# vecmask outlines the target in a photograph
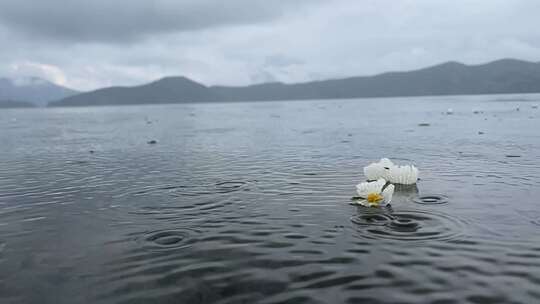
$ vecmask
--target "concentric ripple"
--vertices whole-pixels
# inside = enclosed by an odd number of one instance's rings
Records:
[[[144,195],[152,193],[161,192],[165,191],[175,196],[196,196],[220,194],[226,194],[247,189],[248,181],[219,181],[221,182],[207,183],[196,183],[188,185],[167,185],[143,189],[134,193],[136,195]]]
[[[239,191],[245,188],[248,183],[244,181],[224,181],[211,184],[201,185],[180,186],[168,189],[175,195],[180,196],[196,196],[214,194],[225,194],[234,192]]]
[[[152,250],[167,250],[185,248],[189,247],[196,242],[196,239],[193,237],[199,232],[192,229],[181,228],[183,229],[165,230],[158,230],[147,233],[137,240],[142,243],[145,248]]]
[[[384,226],[393,220],[391,214],[382,210],[376,209],[371,210],[369,209],[364,213],[360,213],[350,219],[354,224],[362,226]]]
[[[449,201],[447,197],[443,195],[434,194],[431,194],[427,195],[423,195],[413,198],[413,200],[415,203],[427,205],[438,204],[445,204]]]
[[[366,238],[403,240],[410,241],[445,240],[454,238],[458,236],[462,233],[464,227],[464,223],[458,219],[442,213],[429,211],[417,210],[409,210],[405,211],[370,213],[361,213],[351,218],[351,221],[359,227],[358,231]]]
[[[519,113],[511,103],[492,103],[492,96],[391,99],[355,100],[206,104],[17,110],[0,110],[0,303],[221,303],[467,303],[540,303],[540,210],[537,203],[540,192],[540,152],[537,111],[533,120],[527,119],[531,112],[524,105]],[[416,163],[423,173],[418,185],[396,185],[391,209],[352,207],[346,203],[357,182],[363,179],[361,167],[384,155],[403,163]],[[413,127],[450,106],[456,108],[456,115],[446,115],[426,129]],[[484,115],[473,115],[470,108],[489,109]],[[510,153],[522,156],[518,158],[505,158]],[[146,144],[154,138],[158,145]]]

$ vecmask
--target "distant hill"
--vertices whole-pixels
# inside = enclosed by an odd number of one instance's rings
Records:
[[[46,80],[36,77],[26,77],[24,78],[11,79],[7,78],[0,78],[0,100],[24,100],[38,106],[45,106],[48,102],[64,98],[76,94],[81,93],[52,83]]]
[[[208,87],[183,77],[169,77],[145,85],[132,87],[112,87],[71,96],[50,104],[52,106],[120,105],[129,104],[178,103],[220,101],[245,101],[347,98],[446,95],[477,94],[524,93],[540,93],[540,63],[529,62],[511,59],[505,59],[478,65],[467,65],[456,62],[449,62],[427,68],[405,72],[392,72],[375,75],[292,84],[276,83],[269,83],[239,87],[212,86]]]
[[[110,87],[96,90],[91,92],[75,95],[50,104],[52,106],[73,106],[96,105],[119,105],[136,104],[159,103],[173,103],[197,101],[217,100],[212,95],[212,91],[207,87],[184,77],[167,77],[151,83],[139,86],[129,87]]]
[[[0,100],[0,108],[28,108],[35,107],[37,106],[29,102],[20,101],[8,100]]]

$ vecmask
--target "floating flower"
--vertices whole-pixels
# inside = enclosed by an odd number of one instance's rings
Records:
[[[381,178],[385,179],[391,183],[409,185],[417,183],[419,171],[415,166],[411,165],[407,165],[403,166],[395,165],[392,161],[387,158],[383,158],[377,163],[373,163],[365,167],[364,168],[364,174],[368,180],[377,180]]]
[[[364,168],[364,174],[369,181],[374,181],[380,179],[380,178],[389,179],[388,177],[389,171],[391,167],[395,166],[392,161],[391,161],[387,158],[383,158],[377,163],[373,163],[365,167]]]
[[[361,183],[356,186],[359,200],[356,200],[355,203],[366,207],[379,207],[388,205],[391,202],[394,191],[394,185],[390,184],[385,187],[387,183],[386,180],[381,178],[376,181],[369,182],[365,182]]]
[[[418,170],[415,166],[411,165],[406,165],[404,166],[396,166],[390,167],[388,176],[388,180],[392,183],[406,185],[411,185],[416,183],[418,179]]]

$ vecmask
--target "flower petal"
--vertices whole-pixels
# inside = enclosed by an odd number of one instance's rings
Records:
[[[373,193],[377,193],[377,194],[381,193],[382,189],[386,183],[386,180],[381,178],[376,181],[369,182],[365,182],[361,183],[356,186],[357,190],[358,196],[362,198],[367,198],[368,194]]]
[[[392,200],[393,195],[395,188],[396,187],[392,184],[390,184],[381,192],[383,193],[381,193],[384,198],[383,204],[386,205],[390,204]]]
[[[388,171],[391,167],[395,166],[394,165],[390,159],[386,158],[382,158],[379,162],[375,163],[373,163],[365,167],[364,168],[364,174],[368,180],[376,180],[380,178],[383,178],[388,179]]]
[[[391,183],[409,185],[417,183],[419,171],[415,166],[409,165],[404,166],[395,166],[390,168],[389,173],[388,179]]]
[[[390,159],[386,158],[382,158],[379,162],[370,164],[364,168],[364,174],[368,180],[376,180],[380,178],[383,178],[392,183],[399,184],[409,185],[417,183],[419,171],[415,166],[411,165],[399,166],[394,164]]]
[[[389,167],[394,166],[394,164],[390,159],[386,158],[382,158],[381,160],[380,158],[379,164],[383,165],[384,166]]]
[[[383,202],[379,203],[375,203],[369,202],[366,200],[359,200],[352,203],[350,204],[354,205],[361,206],[369,208],[372,207],[376,208],[379,207],[383,207],[387,205]]]

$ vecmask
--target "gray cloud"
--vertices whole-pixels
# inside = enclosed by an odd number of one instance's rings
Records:
[[[24,0],[1,0],[0,5],[0,22],[6,26],[32,37],[66,40],[75,42],[86,41],[101,41],[110,42],[132,41],[148,35],[173,32],[205,29],[231,25],[236,25],[266,22],[294,10],[306,1],[293,1],[237,0],[233,1],[211,0],[131,0],[127,1],[115,0],[50,0],[46,1]]]
[[[9,43],[0,53],[0,76],[38,76],[78,89],[90,89],[111,85],[134,85],[171,75],[183,75],[206,84],[241,85],[265,81],[295,82],[355,75],[367,75],[393,70],[408,70],[452,60],[473,64],[507,57],[540,61],[540,21],[537,16],[540,6],[539,0],[466,0],[444,1],[422,0],[394,0],[276,1],[250,0],[135,1],[121,0],[110,1],[56,0],[41,1],[21,0],[2,0],[0,4],[0,40]]]

